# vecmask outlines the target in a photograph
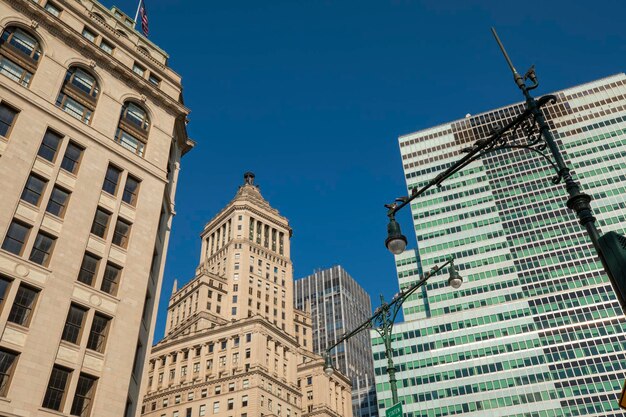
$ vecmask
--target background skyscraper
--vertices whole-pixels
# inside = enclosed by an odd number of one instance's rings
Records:
[[[296,308],[306,310],[310,309],[313,332],[313,352],[320,354],[324,353],[327,347],[335,343],[343,334],[356,328],[371,316],[371,303],[369,295],[340,265],[318,271],[311,275],[295,281],[294,300]],[[333,364],[352,380],[352,395],[353,413],[355,417],[373,417],[378,415],[375,392],[371,347],[367,332],[363,332],[336,347],[332,352]]]
[[[405,323],[396,325],[394,346],[400,382],[399,394],[410,417],[442,415],[541,417],[582,415],[610,417],[626,415],[618,409],[616,398],[626,377],[626,321],[596,254],[572,213],[564,206],[567,196],[562,184],[553,185],[554,171],[540,156],[526,150],[507,150],[491,153],[445,182],[441,190],[432,189],[411,206],[419,249],[396,257],[400,286],[416,281],[418,269],[427,270],[454,254],[465,284],[457,291],[447,287],[445,273],[433,277],[420,293],[404,304]],[[558,101],[543,108],[560,149],[586,191],[594,197],[593,205],[601,231],[615,230],[623,234],[626,225],[626,75],[620,74],[557,92]],[[460,150],[487,136],[496,125],[505,125],[526,107],[519,103],[403,136],[399,140],[408,190],[421,186],[461,157]],[[372,334],[380,408],[391,405],[382,341]]]

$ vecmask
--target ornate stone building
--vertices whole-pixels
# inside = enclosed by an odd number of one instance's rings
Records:
[[[185,417],[210,415],[240,417],[272,416],[293,417],[319,416],[340,417],[352,416],[350,381],[338,372],[329,377],[323,373],[324,360],[310,351],[312,344],[311,318],[309,314],[294,308],[292,266],[290,255],[291,229],[287,220],[262,197],[251,173],[247,174],[234,199],[207,224],[201,235],[202,245],[200,260],[195,277],[180,289],[175,288],[169,302],[165,337],[152,350],[149,363],[147,393],[144,398],[143,411],[146,417]]]
[[[181,78],[167,66],[168,55],[132,28],[135,23],[116,8],[109,10],[92,0],[0,0],[0,176],[2,180],[0,209],[0,416],[135,416],[146,354],[151,341],[174,201],[180,157],[193,146],[184,127],[188,110],[182,103]]]

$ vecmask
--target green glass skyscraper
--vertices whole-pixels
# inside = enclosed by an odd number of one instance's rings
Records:
[[[617,406],[617,397],[626,378],[626,321],[596,254],[574,214],[565,207],[567,195],[561,184],[553,184],[554,171],[540,156],[525,149],[496,151],[471,164],[444,183],[442,189],[431,189],[411,204],[418,248],[396,257],[399,285],[403,288],[416,281],[418,275],[453,255],[465,283],[458,291],[447,287],[445,273],[435,276],[403,306],[405,322],[395,326],[393,342],[400,396],[406,417],[439,417],[458,414],[467,417],[507,417],[626,416]],[[559,146],[585,191],[594,197],[593,205],[601,231],[626,232],[626,75],[620,74],[554,93],[559,100],[543,109]],[[487,136],[497,126],[503,126],[524,110],[525,104],[519,103],[400,137],[399,142],[408,190],[419,188],[463,156],[462,149]],[[392,406],[383,343],[373,331],[372,339],[379,409]]]

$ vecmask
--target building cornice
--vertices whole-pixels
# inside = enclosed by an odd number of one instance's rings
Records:
[[[289,224],[288,220],[279,214],[278,210],[271,208],[267,209],[285,222],[282,224],[274,218],[268,215],[256,207],[252,201],[247,201],[243,202],[237,201],[232,201],[207,223],[199,236],[203,236],[216,225],[221,223],[227,219],[231,214],[238,210],[243,210],[248,211],[278,227],[286,229],[289,233],[289,237],[291,237],[293,232]]]
[[[201,339],[218,340],[232,336],[227,336],[215,337],[225,332],[230,332],[237,328],[255,325],[261,325],[262,329],[260,333],[268,336],[270,335],[285,345],[293,345],[296,349],[300,348],[299,344],[294,337],[285,332],[266,320],[263,316],[257,315],[229,322],[222,325],[218,325],[214,328],[204,329],[192,334],[173,340],[166,340],[165,338],[152,347],[150,359],[167,354],[178,345],[191,345]]]

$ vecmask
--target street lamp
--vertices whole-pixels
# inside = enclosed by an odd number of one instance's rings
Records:
[[[396,318],[404,301],[412,295],[416,290],[422,286],[435,274],[440,271],[445,267],[449,265],[449,275],[448,282],[451,287],[457,289],[462,285],[463,279],[459,274],[454,264],[454,260],[451,256],[445,263],[439,266],[436,265],[421,278],[411,286],[395,294],[391,302],[387,304],[381,294],[381,305],[375,310],[374,315],[365,321],[353,330],[345,334],[333,344],[327,348],[323,354],[325,362],[324,367],[324,371],[327,376],[331,376],[334,371],[330,355],[331,351],[338,345],[354,336],[364,330],[374,328],[379,334],[384,342],[386,355],[388,364],[387,368],[392,394],[392,400],[394,405],[398,403],[397,382],[395,375],[396,369],[393,362],[393,350],[391,346],[393,326]],[[399,240],[404,242],[406,247],[406,239],[403,235]],[[398,234],[401,236],[398,225]]]
[[[535,70],[533,65],[522,77],[517,71],[493,27],[492,32],[513,74],[515,83],[522,92],[526,103],[526,109],[505,126],[495,126],[488,137],[476,141],[473,145],[462,150],[466,155],[435,177],[420,189],[414,188],[410,196],[397,198],[394,203],[385,205],[389,219],[388,234],[385,244],[392,253],[399,254],[406,248],[406,241],[395,218],[397,212],[433,186],[440,187],[444,181],[474,161],[489,153],[504,149],[525,149],[536,153],[549,163],[557,175],[551,180],[555,184],[563,182],[569,197],[565,205],[576,214],[580,223],[585,229],[610,281],[623,312],[626,312],[626,238],[612,231],[600,237],[590,203],[593,197],[581,191],[580,183],[575,181],[569,168],[566,164],[541,110],[548,102],[555,103],[558,98],[552,94],[536,99],[529,93],[539,85]]]
[[[391,215],[389,223],[387,227],[388,232],[388,236],[385,242],[385,244],[389,251],[396,255],[402,254],[406,248],[407,242],[407,238],[401,233],[400,224],[394,219],[396,218]]]

